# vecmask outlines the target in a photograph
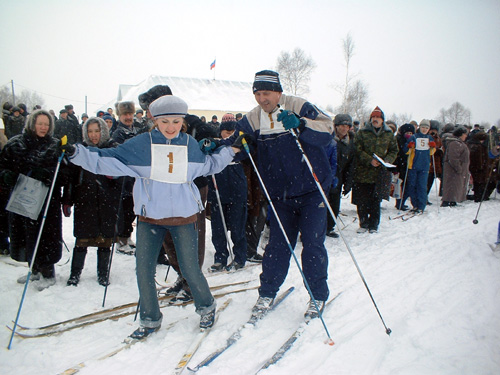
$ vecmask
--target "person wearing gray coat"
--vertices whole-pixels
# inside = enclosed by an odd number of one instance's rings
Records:
[[[467,135],[467,130],[463,127],[459,127],[453,131],[453,135],[447,138],[447,142],[446,151],[444,156],[443,175],[443,186],[442,207],[451,207],[456,206],[457,202],[461,202],[465,200],[466,196],[469,177],[469,165],[470,161],[469,154],[469,150],[465,142]]]

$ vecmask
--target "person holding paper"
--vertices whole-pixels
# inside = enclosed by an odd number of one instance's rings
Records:
[[[43,217],[43,208],[36,219],[31,218],[14,212],[9,212],[10,250],[12,259],[21,262],[33,263],[31,278],[39,291],[56,284],[55,269],[54,265],[62,258],[62,243],[61,186],[66,185],[68,181],[68,170],[62,163],[50,201],[44,226],[38,247],[36,258],[32,259]],[[20,174],[41,182],[47,189],[51,186],[60,153],[58,145],[59,140],[53,136],[55,125],[53,117],[47,110],[35,110],[28,118],[23,133],[12,137],[5,146],[0,155],[0,182],[3,187],[13,191]],[[27,275],[18,278],[18,283],[25,284]],[[38,192],[43,188],[33,189],[32,197],[39,196]]]
[[[355,167],[352,203],[357,205],[357,211],[360,223],[360,227],[357,232],[362,233],[368,232],[377,233],[380,220],[380,203],[382,199],[384,190],[382,173],[386,172],[381,163],[374,155],[376,155],[387,163],[394,163],[398,152],[398,148],[396,140],[392,131],[384,122],[385,116],[381,109],[377,106],[370,115],[370,122],[368,123],[356,133],[354,142],[356,151],[355,156],[356,167]]]

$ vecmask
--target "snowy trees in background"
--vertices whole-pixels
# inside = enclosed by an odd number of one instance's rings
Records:
[[[297,96],[303,96],[309,92],[309,88],[308,84],[310,80],[311,74],[316,67],[316,65],[312,58],[307,56],[303,50],[299,48],[295,48],[293,52],[291,53],[284,51],[278,56],[276,70],[280,75],[280,80],[284,90],[285,91]]]
[[[404,113],[405,114],[401,113],[399,114],[393,113],[392,115],[388,116],[387,120],[390,120],[396,123],[398,127],[407,123],[409,123],[413,120],[412,116],[413,118],[412,114]]]
[[[0,89],[0,105],[3,105],[3,103],[8,102],[13,105],[17,105],[21,103],[25,103],[29,113],[32,111],[35,105],[39,105],[43,108],[45,104],[45,101],[42,96],[35,92],[26,90],[23,90],[19,93],[15,93],[15,100],[12,92],[10,86],[2,86]]]
[[[355,44],[350,33],[348,33],[346,37],[342,41],[342,47],[345,65],[345,76],[343,84],[337,86],[337,90],[342,94],[342,103],[335,110],[336,113],[345,113],[351,115],[352,119],[357,119],[362,123],[368,119],[369,115],[369,110],[367,107],[368,98],[369,98],[367,86],[365,82],[359,79],[355,80],[356,75],[352,75],[350,71],[351,64],[354,54]]]
[[[452,124],[470,125],[471,119],[471,111],[460,103],[458,102],[454,102],[449,109],[442,108],[438,116],[438,120],[443,124],[451,123]]]

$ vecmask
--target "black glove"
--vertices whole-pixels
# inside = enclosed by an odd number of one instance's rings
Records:
[[[60,141],[59,146],[59,148],[61,152],[65,152],[65,155],[70,156],[71,156],[75,153],[76,149],[77,148],[73,145],[69,143],[65,143]]]
[[[50,186],[52,181],[52,177],[53,173],[49,170],[45,168],[39,167],[34,167],[31,172],[31,177],[42,182],[47,186]]]
[[[2,180],[4,185],[10,187],[14,186],[16,184],[18,177],[18,173],[9,170],[5,170],[1,172],[1,174]]]
[[[244,149],[243,140],[245,140],[249,147],[253,148],[256,144],[255,138],[252,135],[248,134],[240,134],[237,139],[236,139],[232,145],[232,147],[238,148],[242,151]]]

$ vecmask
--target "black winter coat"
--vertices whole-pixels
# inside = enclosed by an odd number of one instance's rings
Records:
[[[347,139],[341,140],[335,137],[337,144],[337,172],[338,184],[336,189],[343,189],[347,194],[352,188],[353,180],[355,168],[355,151],[354,140],[355,134],[349,131]]]
[[[123,178],[111,178],[101,175],[96,175],[81,168],[73,165],[71,197],[71,201],[74,206],[74,236],[78,239],[94,239],[100,237],[107,239],[114,238],[115,226],[123,181]],[[101,148],[117,147],[118,143],[108,140]],[[122,228],[118,228],[118,234]]]
[[[3,175],[8,171],[26,175],[43,181],[46,185],[50,185],[56,169],[59,155],[58,140],[49,135],[42,138],[38,137],[30,132],[26,132],[10,139],[0,154],[0,181],[4,180]],[[61,186],[66,186],[68,181],[68,168],[62,163],[52,195],[36,257],[35,268],[43,268],[56,263],[61,259],[62,251]],[[43,217],[44,207],[36,221],[32,219],[9,212],[10,222],[9,230],[10,234],[10,250],[12,259],[23,262],[31,260]]]
[[[10,139],[15,136],[21,134],[25,125],[26,118],[24,116],[20,115],[16,117],[12,115],[8,117],[7,122],[5,128],[5,134],[8,139]]]
[[[67,141],[71,144],[82,143],[82,129],[79,123],[76,124],[72,121],[65,119],[60,118],[55,124],[54,137],[61,139],[65,135],[68,137]]]

